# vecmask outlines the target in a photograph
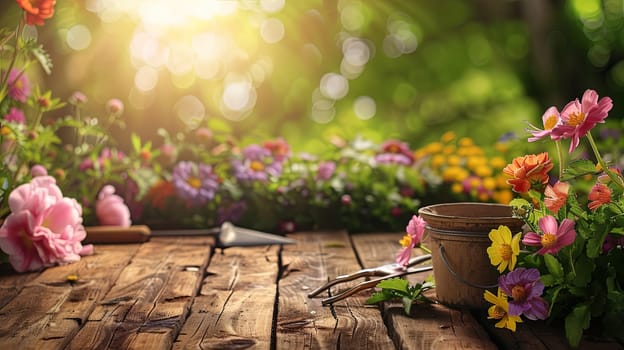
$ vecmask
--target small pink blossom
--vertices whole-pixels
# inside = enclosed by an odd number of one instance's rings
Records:
[[[80,105],[85,104],[88,100],[87,96],[83,93],[79,91],[75,91],[69,98],[68,101],[72,104],[76,105]]]
[[[48,174],[46,168],[41,165],[34,165],[31,169],[31,175],[32,177],[47,176]]]
[[[110,185],[105,185],[98,194],[98,199],[96,205],[96,215],[101,225],[107,225],[127,227],[131,225],[130,213],[129,209],[122,198],[115,194],[115,188]]]
[[[18,108],[14,107],[10,107],[9,113],[4,116],[4,120],[8,121],[9,122],[14,122],[20,124],[24,124],[26,123],[26,119],[23,111]]]
[[[542,255],[547,254],[555,254],[564,247],[573,243],[576,237],[576,233],[574,228],[575,222],[569,219],[564,219],[559,226],[554,216],[548,215],[541,218],[538,224],[542,234],[540,234],[533,232],[528,232],[523,238],[522,243],[529,246],[534,246],[541,247],[536,253]]]
[[[122,114],[124,110],[124,105],[122,101],[118,99],[110,99],[106,104],[106,109],[109,113],[113,115],[118,116]]]
[[[8,81],[7,80],[8,88],[8,96],[17,101],[22,102],[26,102],[31,93],[30,84],[29,80],[23,72],[17,69],[12,69],[9,74]]]
[[[316,177],[317,180],[321,180],[325,181],[331,179],[335,171],[336,167],[336,163],[332,161],[323,161],[319,163],[317,172]]]
[[[0,228],[0,249],[9,256],[9,261],[16,271],[20,272],[38,270],[42,268],[56,264],[64,264],[78,261],[81,255],[93,254],[93,245],[82,246],[81,241],[87,236],[82,223],[82,209],[75,199],[64,197],[54,178],[49,176],[40,176],[32,179],[31,182],[20,185],[10,193],[8,202],[11,212]]]
[[[414,215],[411,219],[406,227],[406,234],[400,242],[402,247],[398,254],[396,258],[397,263],[403,266],[407,266],[411,256],[412,251],[416,245],[420,244],[423,237],[426,224],[425,220],[418,216]]]

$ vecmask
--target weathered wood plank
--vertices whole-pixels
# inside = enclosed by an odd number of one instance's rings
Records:
[[[64,348],[86,319],[98,300],[105,294],[112,284],[111,275],[114,276],[127,262],[137,248],[129,246],[96,247],[95,255],[82,258],[78,263],[48,268],[40,273],[34,274],[35,278],[25,286],[16,297],[0,309],[0,315],[4,321],[0,323],[0,348],[5,349],[16,348],[57,349]],[[78,276],[76,283],[70,283],[67,278],[70,275]]]
[[[25,273],[18,273],[13,270],[9,263],[4,264],[0,264],[0,308],[4,307],[7,304],[15,297],[19,294],[22,289],[39,275],[39,272]]]
[[[109,349],[169,349],[186,318],[193,298],[199,287],[199,283],[203,275],[203,271],[210,257],[212,239],[200,237],[186,237],[181,239],[155,238],[142,245],[130,263],[122,270],[111,289],[93,311],[70,345],[71,349],[83,349],[88,348]]]
[[[248,348],[269,349],[271,345],[271,334],[273,326],[273,317],[277,288],[276,283],[279,271],[279,247],[275,246],[261,247],[229,248],[212,256],[208,269],[208,274],[204,280],[200,293],[194,300],[189,316],[173,346],[174,349],[239,349]]]
[[[511,349],[536,350],[546,349],[551,350],[564,350],[571,349],[566,339],[563,326],[557,327],[552,326],[540,321],[532,321],[526,320],[522,323],[518,324],[516,332],[512,332],[506,329],[501,329],[495,328],[493,320],[487,320],[486,312],[482,312],[476,316],[482,324],[492,335],[497,341],[501,347]],[[620,350],[624,348],[621,344],[609,339],[599,339],[584,337],[579,345],[578,349],[605,350]]]
[[[388,349],[394,347],[377,308],[364,305],[364,301],[371,294],[366,292],[351,297],[330,307],[322,307],[320,298],[330,296],[327,292],[316,298],[308,298],[307,294],[313,289],[325,283],[328,279],[360,269],[348,236],[345,232],[330,232],[326,233],[301,233],[292,235],[299,243],[295,246],[285,246],[282,254],[285,268],[285,274],[279,283],[279,300],[277,322],[276,349],[324,349],[328,348],[345,349]],[[363,280],[359,280],[351,283],[342,284],[338,289],[351,286]]]
[[[433,305],[423,304],[413,306],[411,316],[406,316],[400,303],[384,303],[382,307],[384,318],[388,324],[391,335],[397,348],[408,349],[497,349],[496,345],[492,342],[489,336],[469,311],[449,308],[438,304]],[[399,233],[375,233],[371,234],[359,234],[351,236],[360,259],[365,267],[371,267],[394,261],[396,255],[400,248],[399,241],[403,234]],[[408,276],[410,283],[421,282],[433,272],[427,272]],[[435,297],[435,293],[430,293],[429,297]]]

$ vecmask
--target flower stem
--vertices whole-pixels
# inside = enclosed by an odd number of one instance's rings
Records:
[[[624,182],[621,177],[618,176],[612,171],[608,168],[606,163],[600,154],[596,144],[590,132],[589,131],[586,135],[592,149],[596,158],[602,169],[609,177],[609,178],[621,188],[624,189]]]
[[[564,168],[564,155],[560,140],[555,141],[555,143],[557,151],[557,153],[559,161],[559,178],[560,180],[563,176]]]

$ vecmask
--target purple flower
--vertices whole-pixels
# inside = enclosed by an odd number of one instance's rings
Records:
[[[25,74],[17,69],[12,69],[9,74],[8,81],[8,96],[17,101],[25,102],[31,93],[29,80],[27,78]]]
[[[319,162],[316,178],[319,180],[329,180],[332,176],[336,168],[336,166],[335,162],[331,161],[324,161],[320,163]]]
[[[8,122],[14,122],[20,124],[24,124],[26,123],[26,119],[24,114],[23,111],[15,107],[12,107],[9,111],[9,113],[4,116],[4,120]]]
[[[200,205],[214,198],[219,184],[217,175],[212,170],[211,166],[204,164],[199,164],[188,161],[181,161],[173,168],[172,181],[177,192],[180,197],[190,201],[194,204]]]
[[[534,268],[528,269],[522,268],[518,268],[505,275],[501,275],[498,280],[500,288],[504,291],[504,293],[512,298],[509,302],[509,314],[516,316],[523,315],[532,320],[541,319],[546,319],[548,315],[548,304],[541,296],[544,289],[544,285],[540,280],[540,274],[538,270]]]
[[[269,176],[277,176],[281,175],[282,169],[282,164],[274,159],[270,150],[257,145],[250,145],[243,150],[243,159],[233,159],[232,164],[236,178],[243,181],[250,180],[255,180],[264,181],[268,180]]]
[[[414,157],[411,151],[406,143],[395,140],[388,140],[381,145],[381,152],[375,156],[375,160],[380,164],[397,164],[410,165],[414,162]]]
[[[118,116],[122,114],[124,109],[124,105],[122,101],[118,99],[110,99],[106,104],[106,109],[109,113],[113,115]]]

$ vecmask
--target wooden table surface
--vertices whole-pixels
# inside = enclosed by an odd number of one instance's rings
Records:
[[[439,304],[419,304],[414,307],[411,316],[404,315],[401,304],[392,302],[381,305],[364,305],[371,291],[364,291],[328,307],[321,306],[321,298],[307,298],[309,292],[329,279],[361,268],[392,262],[399,247],[400,233],[349,234],[339,231],[300,233],[289,235],[297,240],[296,245],[213,249],[209,238],[154,238],[143,244],[96,245],[94,255],[85,257],[78,263],[50,268],[38,273],[15,274],[6,265],[0,272],[0,349],[346,349],[567,349],[566,341],[561,330],[533,322],[520,323],[516,333],[494,328],[492,320],[487,320],[485,313],[449,308]],[[618,343],[584,339],[581,348],[596,349],[623,349]],[[414,282],[423,280],[430,272],[408,277]],[[67,278],[73,275],[79,277],[75,282]]]

